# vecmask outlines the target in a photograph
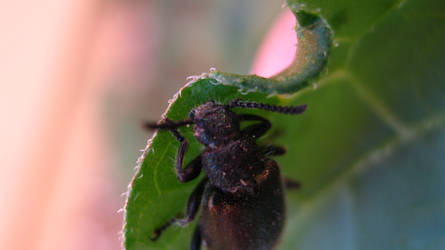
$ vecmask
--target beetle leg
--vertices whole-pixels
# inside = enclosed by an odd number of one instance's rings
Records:
[[[158,239],[161,235],[163,231],[164,231],[170,226],[174,223],[174,219],[172,219],[168,221],[168,222],[157,228],[153,231],[154,236],[149,238],[152,241],[157,241]]]
[[[197,225],[194,232],[191,243],[191,250],[200,250],[201,248],[202,237],[201,232],[200,225]]]
[[[177,129],[172,129],[171,131],[173,134],[181,144],[178,150],[176,164],[177,175],[178,179],[182,182],[187,182],[194,179],[195,178],[200,174],[202,166],[201,161],[201,155],[199,155],[193,160],[184,168],[183,169],[183,164],[184,156],[187,151],[189,143],[188,142],[180,133]]]
[[[202,197],[207,183],[208,179],[206,176],[198,185],[194,190],[190,196],[187,205],[186,215],[185,218],[181,219],[175,219],[175,223],[177,223],[182,226],[186,225],[194,219],[198,211],[201,204]]]
[[[187,164],[185,168],[182,168],[182,161],[179,166],[178,164],[180,163],[177,163],[177,173],[178,179],[182,182],[187,182],[192,180],[196,178],[201,172],[202,167],[201,160],[201,155],[199,155],[194,159],[188,164]]]
[[[254,137],[254,138],[259,137],[265,134],[271,127],[271,123],[266,119],[260,116],[248,114],[241,114],[237,116],[240,120],[241,121],[260,121],[260,123],[249,126],[242,130],[241,133],[244,135],[248,135]]]
[[[289,177],[284,177],[284,182],[286,189],[293,189],[295,190],[301,188],[301,183],[292,179],[288,178]]]
[[[286,149],[284,147],[271,145],[262,148],[263,150],[264,155],[269,156],[275,156],[284,155],[286,153]]]
[[[199,209],[204,191],[208,180],[206,176],[198,185],[194,190],[190,196],[188,200],[186,212],[186,217],[181,219],[177,218],[173,218],[163,225],[154,230],[154,237],[149,238],[153,241],[155,241],[159,238],[163,231],[164,231],[171,225],[176,223],[182,226],[186,225],[194,219]]]
[[[160,129],[169,130],[181,144],[180,145],[177,155],[176,167],[178,179],[182,182],[187,182],[196,178],[200,174],[202,166],[201,163],[201,156],[198,156],[183,169],[183,164],[184,156],[187,151],[189,143],[184,137],[178,130],[177,128],[181,126],[193,124],[193,121],[189,119],[181,121],[173,121],[167,118],[164,121],[156,123],[145,123],[144,127],[148,129]]]

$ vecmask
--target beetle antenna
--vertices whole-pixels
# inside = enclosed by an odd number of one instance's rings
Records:
[[[172,130],[182,126],[190,125],[194,123],[192,119],[189,119],[181,121],[173,121],[169,119],[166,119],[156,123],[150,122],[144,122],[142,126],[143,126],[144,129],[150,130],[159,129]]]
[[[252,102],[247,101],[243,101],[239,99],[235,99],[229,103],[229,107],[234,108],[234,107],[247,108],[254,108],[261,109],[273,112],[281,113],[286,114],[300,114],[304,112],[306,110],[307,106],[306,104],[297,106],[279,106],[267,104]]]

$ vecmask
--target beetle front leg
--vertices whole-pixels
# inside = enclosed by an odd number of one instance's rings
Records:
[[[197,227],[195,229],[191,243],[191,250],[200,250],[201,248],[202,239],[202,235],[200,225],[197,225]]]
[[[167,228],[173,224],[178,224],[184,226],[193,220],[198,212],[201,203],[202,197],[208,180],[206,176],[198,185],[194,190],[190,196],[187,204],[186,215],[184,218],[173,218],[163,225],[154,230],[154,237],[150,238],[152,241],[156,241],[160,236]]]
[[[196,178],[200,173],[202,168],[201,159],[201,155],[199,155],[193,160],[184,168],[183,167],[184,156],[187,151],[189,143],[188,142],[177,129],[172,129],[171,131],[173,134],[181,144],[178,150],[176,161],[176,167],[178,180],[182,182],[187,182]]]
[[[176,121],[176,122],[166,118],[163,122],[155,123],[145,123],[144,126],[149,129],[158,129],[169,130],[177,140],[181,143],[179,147],[176,160],[176,164],[177,176],[180,182],[187,182],[197,177],[200,173],[202,168],[201,161],[201,156],[197,157],[184,168],[183,169],[183,164],[184,156],[187,151],[189,143],[188,142],[183,135],[179,132],[177,128],[181,126],[193,124],[193,121],[191,120]]]

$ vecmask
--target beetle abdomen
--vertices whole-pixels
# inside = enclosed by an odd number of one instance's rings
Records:
[[[258,192],[253,195],[246,193],[239,195],[221,191],[221,190],[210,183],[206,188],[203,204],[203,209],[200,221],[203,239],[209,250],[270,250],[275,246],[284,225],[284,219],[285,215],[283,191],[279,169],[276,163],[272,160],[266,160],[266,171],[263,176],[259,176]]]

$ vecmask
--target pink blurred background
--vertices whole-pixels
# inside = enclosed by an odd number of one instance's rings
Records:
[[[167,105],[167,101],[186,81],[187,76],[207,71],[211,67],[235,73],[248,73],[250,68],[256,73],[267,76],[277,72],[292,60],[296,42],[292,28],[295,22],[292,16],[281,7],[283,1],[257,0],[114,1],[82,0],[43,0],[34,2],[16,1],[10,2],[0,10],[2,66],[0,107],[2,112],[0,153],[2,161],[0,180],[1,203],[0,208],[0,249],[121,249],[119,235],[123,215],[117,211],[123,206],[125,189],[133,173],[135,162],[150,135],[139,128],[142,120],[157,120]]]

